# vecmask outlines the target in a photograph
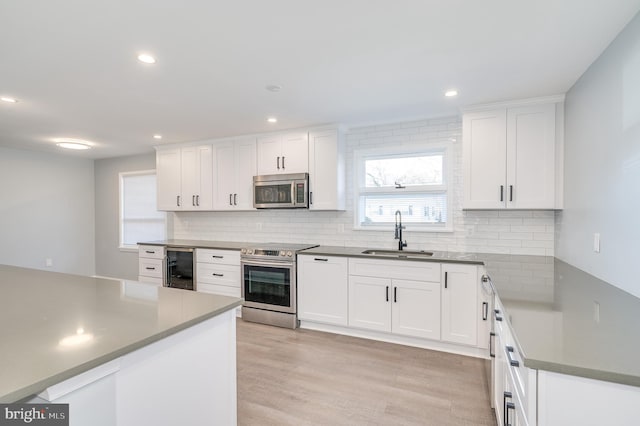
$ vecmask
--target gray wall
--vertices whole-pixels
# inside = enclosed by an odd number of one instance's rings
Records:
[[[640,297],[640,282],[637,263],[640,257],[640,15],[638,15],[591,66],[568,93],[566,99],[565,169],[564,211],[558,213],[556,219],[556,256],[563,260],[635,295]],[[596,232],[601,233],[601,253],[593,252],[593,239]]]
[[[109,277],[137,280],[138,272],[138,257],[137,252],[119,250],[119,173],[124,172],[147,170],[155,170],[155,153],[141,155],[106,159],[95,161],[95,232],[96,274]]]
[[[93,160],[80,159],[69,156],[0,148],[0,225],[0,263],[33,268],[87,275],[94,274],[94,175]],[[45,258],[52,258],[53,266],[46,267]]]

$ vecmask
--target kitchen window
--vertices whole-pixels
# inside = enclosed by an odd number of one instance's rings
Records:
[[[449,154],[451,150],[449,145],[432,145],[427,147],[397,148],[358,151],[354,152],[355,164],[355,229],[389,231],[395,222],[395,212],[399,210],[402,214],[402,221],[411,231],[452,231],[448,188],[451,170]]]
[[[165,213],[157,210],[156,170],[128,172],[120,173],[120,249],[137,249],[137,242],[142,241],[164,240],[166,233],[166,217]]]

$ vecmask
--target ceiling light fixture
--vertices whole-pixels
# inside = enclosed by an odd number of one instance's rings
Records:
[[[454,89],[453,89],[445,92],[445,97],[454,97],[458,95],[458,91]]]
[[[17,99],[10,97],[2,96],[0,99],[1,100],[8,103],[16,103],[18,102]]]
[[[277,123],[277,121],[278,121],[276,117],[269,117],[268,119],[267,117],[267,122],[272,123]]]
[[[162,139],[162,135],[158,134],[155,134],[154,136],[153,134],[153,138],[158,140]]]
[[[154,64],[156,63],[156,59],[152,56],[148,54],[141,54],[137,57],[139,61],[140,61],[147,64]]]
[[[272,84],[265,86],[266,90],[273,92],[279,92],[282,88],[282,86],[275,84]]]
[[[76,150],[86,150],[91,148],[92,143],[88,141],[78,139],[68,138],[54,138],[53,140],[57,146],[62,148]]]

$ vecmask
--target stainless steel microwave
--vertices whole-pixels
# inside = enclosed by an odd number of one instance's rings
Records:
[[[253,193],[254,207],[259,209],[282,208],[309,208],[308,194],[309,188],[309,177],[308,173],[300,173],[298,174],[285,174],[254,176],[253,181]]]

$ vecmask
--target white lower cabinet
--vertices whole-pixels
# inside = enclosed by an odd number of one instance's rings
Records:
[[[239,251],[211,249],[205,249],[197,248],[196,253],[196,290],[200,292],[210,293],[241,298],[240,257]]]
[[[162,246],[139,245],[139,268],[138,281],[156,284],[161,286],[164,282],[164,264],[165,248]]]
[[[347,311],[348,307],[348,259],[344,257],[298,255],[298,298],[298,319],[343,326],[348,325]]]
[[[349,326],[371,330],[387,332],[408,336],[435,339],[440,339],[440,283],[425,281],[426,277],[437,277],[440,267],[438,263],[427,263],[362,259],[351,259],[349,267],[350,272],[349,281]],[[366,274],[368,270],[377,276],[353,275],[355,273]]]
[[[478,318],[478,266],[472,265],[445,263],[441,267],[443,285],[442,294],[442,341],[477,346]]]

